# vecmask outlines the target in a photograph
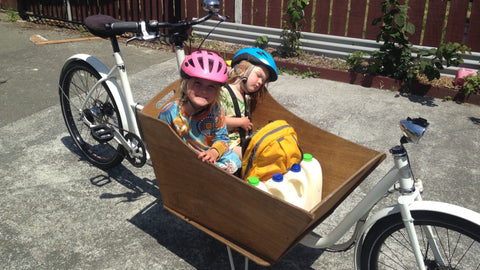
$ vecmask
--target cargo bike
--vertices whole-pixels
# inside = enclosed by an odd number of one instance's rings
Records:
[[[248,268],[248,259],[262,266],[273,265],[299,243],[308,247],[342,251],[354,246],[356,269],[480,269],[480,214],[462,207],[440,202],[422,201],[419,182],[415,182],[404,143],[419,141],[429,124],[422,118],[400,120],[402,134],[400,144],[390,149],[395,165],[328,235],[320,236],[311,232],[386,158],[385,154],[351,142],[321,129],[296,116],[281,105],[267,92],[252,113],[254,126],[259,127],[274,119],[283,119],[292,125],[297,132],[301,147],[318,159],[322,167],[323,184],[321,201],[309,211],[279,199],[212,165],[198,160],[195,153],[180,139],[169,125],[157,118],[162,105],[178,97],[179,81],[173,82],[143,106],[134,102],[123,60],[116,36],[128,32],[137,34],[133,39],[150,40],[167,37],[176,45],[177,60],[180,64],[184,56],[183,43],[191,26],[217,16],[222,22],[225,18],[217,14],[219,2],[210,0],[203,3],[207,15],[199,19],[177,23],[141,22],[125,22],[101,15],[95,15],[86,19],[86,25],[95,35],[110,39],[114,53],[115,64],[110,70],[92,55],[80,54],[70,57],[63,67],[59,83],[59,91],[62,113],[69,132],[77,146],[90,162],[104,170],[117,165],[125,158],[139,168],[151,160],[165,209],[226,245],[231,256],[230,248],[245,256]],[[388,194],[398,193],[397,203],[371,213],[372,208]],[[352,237],[342,243],[336,243],[353,227]],[[162,28],[171,30],[168,34],[162,33]],[[234,266],[230,255],[232,270]]]

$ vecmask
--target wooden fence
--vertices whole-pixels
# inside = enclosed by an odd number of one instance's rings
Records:
[[[27,13],[41,16],[82,22],[86,16],[99,13],[107,14],[122,20],[145,20],[156,19],[160,21],[174,21],[202,16],[203,12],[201,8],[201,0],[50,0],[1,0],[1,6],[10,4]],[[410,22],[414,24],[416,28],[415,34],[410,37],[410,41],[416,45],[438,47],[441,43],[454,42],[463,43],[470,47],[473,51],[480,52],[480,0],[405,0],[409,7],[408,13]],[[373,19],[381,16],[381,0],[311,0],[305,11],[304,33],[306,32],[375,40],[380,27],[371,25]],[[222,5],[222,13],[234,18],[240,17],[242,24],[279,28],[286,27],[283,15],[289,0],[223,0]],[[67,2],[70,4],[71,15],[68,19]],[[236,5],[242,8],[236,10]]]

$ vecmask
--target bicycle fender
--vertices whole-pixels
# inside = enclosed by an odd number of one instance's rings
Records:
[[[116,80],[110,79],[105,82],[111,91],[116,104],[120,108],[119,113],[120,117],[122,121],[123,128],[130,131],[129,122],[124,120],[128,118],[127,117],[125,111],[129,109],[124,107],[126,106],[123,101],[125,99],[122,92],[120,87]],[[82,61],[87,63],[99,73],[102,78],[108,77],[109,70],[101,61],[94,57],[90,55],[86,54],[75,54],[67,59],[64,65],[65,68],[69,63],[76,61]]]
[[[409,205],[409,209],[412,211],[422,211],[441,212],[467,220],[471,221],[477,224],[480,224],[480,213],[478,213],[469,209],[459,206],[443,202],[433,201],[416,201]],[[356,241],[354,254],[355,260],[355,266],[357,270],[360,260],[361,248],[363,245],[364,236],[368,229],[381,219],[388,216],[400,213],[400,205],[393,205],[388,207],[384,208],[377,212],[368,219],[359,232],[356,237]]]

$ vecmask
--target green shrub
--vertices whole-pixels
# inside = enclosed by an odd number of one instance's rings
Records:
[[[478,73],[476,76],[472,74],[467,75],[469,76],[464,77],[464,82],[460,90],[462,92],[466,95],[474,94],[476,93],[480,93],[480,76]]]
[[[16,22],[18,20],[19,16],[17,12],[11,8],[10,7],[7,11],[8,17],[10,22]]]
[[[300,55],[303,51],[299,48],[301,44],[300,39],[302,37],[301,30],[303,26],[304,18],[304,8],[309,4],[309,0],[290,0],[287,5],[287,9],[284,15],[288,15],[289,18],[288,21],[284,21],[284,23],[289,25],[289,27],[286,26],[285,25],[281,35],[282,43],[279,49],[279,52],[282,57],[291,57]]]
[[[407,89],[414,82],[418,81],[418,75],[425,75],[429,81],[440,78],[440,70],[444,70],[444,63],[447,67],[452,65],[457,66],[463,62],[462,53],[470,52],[470,48],[464,45],[456,43],[449,43],[440,45],[437,49],[423,50],[415,49],[409,41],[409,35],[415,34],[415,26],[409,22],[407,14],[408,5],[400,5],[399,0],[388,0],[381,3],[383,16],[379,18],[375,18],[372,23],[374,25],[380,24],[380,31],[377,37],[377,42],[383,42],[379,50],[373,52],[368,59],[368,63],[367,72],[371,74],[377,74],[397,79],[405,82],[404,88]],[[354,52],[347,60],[353,69],[359,68],[368,54],[360,52]]]
[[[262,36],[256,39],[255,44],[255,46],[261,49],[264,49],[268,47],[269,40],[268,36],[264,35],[265,36]]]

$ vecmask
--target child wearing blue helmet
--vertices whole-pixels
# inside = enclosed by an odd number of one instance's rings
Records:
[[[251,121],[249,112],[253,111],[257,100],[266,90],[266,84],[277,80],[278,76],[277,68],[273,58],[270,54],[259,48],[253,47],[250,47],[239,50],[233,57],[227,82],[221,91],[220,101],[225,111],[227,128],[229,133],[230,147],[241,159],[242,155],[242,143],[253,126]]]

